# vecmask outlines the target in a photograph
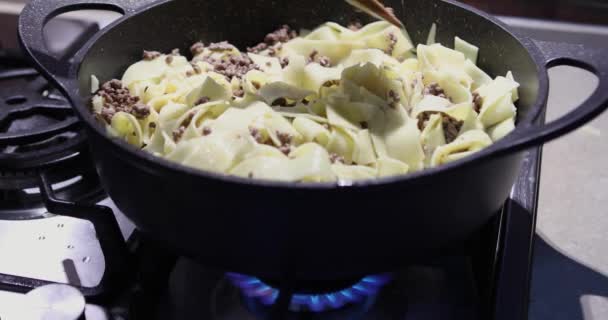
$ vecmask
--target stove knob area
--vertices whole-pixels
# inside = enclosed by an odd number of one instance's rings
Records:
[[[84,320],[85,301],[84,297],[80,291],[72,286],[60,284],[51,284],[36,288],[26,294],[26,319],[37,320]]]

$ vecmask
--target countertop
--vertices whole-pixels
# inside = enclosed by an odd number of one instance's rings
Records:
[[[608,200],[608,114],[604,114],[588,125],[544,147],[537,224],[537,231],[532,278],[530,320],[574,320],[578,319],[593,320],[608,319]],[[563,114],[589,95],[598,79],[583,70],[567,67],[557,67],[550,70],[551,90],[547,111],[548,119],[553,119]]]
[[[608,320],[608,114],[604,113],[591,123],[572,133],[544,146],[537,224],[537,234],[534,251],[529,312],[529,320]],[[597,84],[597,78],[589,72],[576,68],[559,66],[549,70],[550,90],[547,112],[547,121],[555,119],[571,110],[591,94]],[[522,28],[523,32],[544,40],[591,44],[608,44],[608,28],[506,18],[505,22]]]

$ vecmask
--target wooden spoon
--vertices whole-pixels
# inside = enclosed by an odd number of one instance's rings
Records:
[[[345,0],[346,2],[355,7],[376,18],[384,20],[404,30],[404,26],[402,23],[394,14],[392,8],[385,7],[379,0]]]

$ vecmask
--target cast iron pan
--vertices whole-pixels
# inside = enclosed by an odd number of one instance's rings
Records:
[[[308,1],[242,0],[220,1],[187,0],[158,2],[105,0],[85,1],[33,0],[25,8],[20,18],[20,36],[23,46],[41,71],[64,91],[87,129],[91,149],[104,186],[118,206],[141,230],[182,254],[213,267],[275,279],[287,278],[324,280],[355,277],[370,273],[390,271],[421,257],[440,254],[463,243],[500,210],[517,176],[525,149],[564,135],[594,118],[608,107],[608,51],[567,44],[536,42],[513,33],[493,17],[464,5],[449,1],[413,0],[386,2],[404,22],[414,42],[424,42],[432,21],[438,24],[438,41],[449,46],[456,34],[480,47],[479,66],[492,75],[503,75],[510,69],[521,84],[517,128],[507,137],[473,156],[436,168],[404,176],[361,182],[350,185],[285,183],[251,180],[199,171],[160,159],[107,136],[91,115],[89,107],[91,73],[105,81],[120,76],[125,68],[140,58],[142,49],[168,51],[176,47],[187,53],[188,46],[199,39],[205,42],[228,40],[241,48],[257,43],[268,32],[283,24],[310,28],[328,20],[347,23],[355,19],[370,21],[342,1]],[[69,61],[62,61],[51,55],[43,43],[42,30],[46,21],[65,11],[86,9],[106,9],[123,13],[123,17],[95,36]],[[564,64],[581,67],[598,75],[599,84],[592,96],[570,113],[546,125],[532,124],[545,107],[548,90],[547,67]]]

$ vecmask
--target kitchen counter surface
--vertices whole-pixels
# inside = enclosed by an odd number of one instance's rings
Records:
[[[607,112],[584,127],[544,147],[537,224],[537,233],[532,274],[529,320],[608,320],[608,117]],[[551,85],[547,113],[547,121],[563,115],[590,95],[597,84],[597,78],[589,72],[571,67],[554,67],[549,72]],[[545,40],[602,44],[608,43],[608,28],[549,23],[519,19],[504,19],[507,23],[521,27],[523,32]]]
[[[604,114],[588,125],[561,139],[545,145],[543,157],[535,250],[532,278],[530,320],[583,320],[608,320],[608,189],[608,114]],[[579,69],[564,67],[550,69],[551,90],[546,118],[552,119],[566,112],[589,94],[597,81],[593,75]]]

